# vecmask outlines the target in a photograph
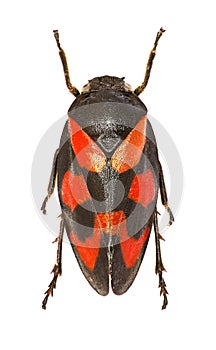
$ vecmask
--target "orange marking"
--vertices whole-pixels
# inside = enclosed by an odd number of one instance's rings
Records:
[[[94,228],[93,233],[91,237],[87,237],[84,242],[80,241],[76,234],[72,232],[70,234],[70,239],[71,243],[75,245],[80,258],[87,268],[93,271],[97,260],[100,248],[100,242],[102,233],[104,232],[108,234],[119,234],[120,238],[121,236],[125,239],[127,238],[126,225],[126,219],[123,211],[117,211],[119,212],[102,213],[98,213],[95,217]]]
[[[122,173],[132,168],[139,163],[146,140],[146,127],[147,117],[145,114],[137,124],[135,128],[132,130],[121,144],[116,150],[113,155],[111,159],[111,164],[114,170],[120,173]]]
[[[111,235],[118,234],[121,230],[121,228],[123,223],[126,219],[123,211],[117,211],[119,212],[102,213],[98,213],[95,218],[95,228],[99,228],[100,229],[104,232],[108,234],[113,234]]]
[[[152,172],[149,168],[145,173],[137,175],[134,177],[130,190],[127,197],[138,203],[140,203],[146,208],[153,200],[155,196],[155,186],[154,177]]]
[[[136,239],[132,237],[127,240],[123,241],[121,244],[121,249],[124,261],[127,268],[130,268],[134,266],[139,257],[144,244],[146,241],[148,237],[150,232],[150,228],[148,227],[147,227],[142,234],[139,239]]]
[[[78,161],[80,165],[90,171],[98,173],[102,171],[103,168],[106,164],[106,157],[102,151],[89,135],[83,131],[77,123],[71,118],[69,118],[69,130],[71,137],[71,143],[76,156]]]
[[[72,211],[73,211],[78,204],[82,204],[86,201],[91,199],[90,193],[89,192],[84,178],[83,175],[76,175],[72,174],[69,170],[65,173],[62,183],[62,199],[65,204],[70,207]]]

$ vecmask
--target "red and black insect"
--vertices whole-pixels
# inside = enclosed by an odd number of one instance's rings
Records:
[[[65,54],[60,45],[58,31],[53,31],[55,36],[63,66],[67,86],[69,90],[76,98],[68,112],[68,118],[62,134],[59,147],[55,153],[47,195],[42,205],[42,212],[46,214],[46,204],[54,190],[56,177],[58,184],[58,194],[62,212],[61,217],[60,232],[58,238],[57,260],[52,271],[54,276],[49,286],[42,304],[45,310],[49,295],[53,295],[53,290],[56,286],[57,277],[62,274],[62,266],[61,262],[63,233],[65,229],[82,272],[92,287],[101,295],[107,295],[109,291],[109,278],[114,293],[120,295],[126,292],[133,282],[141,264],[148,242],[152,226],[154,226],[156,247],[156,272],[159,276],[160,293],[164,295],[162,309],[167,307],[167,294],[166,285],[162,275],[164,268],[161,257],[160,242],[161,237],[159,233],[157,214],[157,200],[159,190],[162,203],[168,211],[170,218],[169,225],[174,219],[168,203],[162,168],[159,161],[156,140],[150,123],[147,118],[147,109],[138,96],[145,88],[148,82],[152,65],[158,42],[164,31],[162,27],[157,34],[154,46],[150,53],[143,83],[134,90],[124,82],[124,78],[109,76],[98,77],[90,80],[80,93],[71,83]]]

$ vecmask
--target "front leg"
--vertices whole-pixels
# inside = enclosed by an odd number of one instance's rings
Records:
[[[56,177],[57,173],[57,158],[58,160],[59,149],[57,149],[54,155],[52,167],[50,178],[48,186],[47,193],[48,193],[44,200],[42,204],[41,209],[44,215],[45,213],[46,215],[46,205],[48,200],[52,194],[54,190],[55,186]]]
[[[169,208],[167,195],[165,183],[164,179],[163,170],[161,165],[159,161],[159,183],[161,199],[162,203],[165,207],[169,215],[169,225],[171,225],[174,221],[174,217],[170,208]]]
[[[156,49],[159,41],[162,35],[165,31],[163,28],[160,28],[159,32],[157,34],[154,44],[153,48],[150,53],[147,64],[146,69],[145,76],[143,81],[142,84],[135,89],[134,92],[137,96],[143,92],[147,85],[149,80],[152,67],[153,63],[156,53]]]

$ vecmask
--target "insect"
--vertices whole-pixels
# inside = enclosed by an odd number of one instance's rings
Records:
[[[163,297],[162,310],[168,305],[166,285],[163,276],[164,268],[161,255],[160,240],[164,238],[159,234],[157,203],[158,195],[160,191],[161,200],[169,215],[169,225],[175,220],[169,207],[162,168],[159,161],[156,140],[150,123],[147,118],[147,108],[138,97],[144,90],[147,85],[159,40],[165,30],[161,28],[157,34],[153,48],[150,53],[143,82],[134,90],[121,78],[110,76],[103,76],[92,79],[85,85],[80,93],[76,87],[71,84],[66,56],[60,44],[58,30],[53,31],[58,48],[63,67],[66,84],[69,90],[76,98],[69,109],[68,116],[61,138],[59,147],[55,152],[47,194],[40,209],[46,214],[46,203],[54,191],[56,179],[58,183],[58,192],[61,212],[60,232],[55,241],[58,242],[57,259],[52,271],[53,279],[49,285],[41,306],[45,310],[49,295],[53,296],[53,291],[56,286],[57,279],[62,273],[62,245],[64,229],[66,231],[73,250],[83,274],[92,287],[101,295],[106,296],[109,291],[110,279],[113,292],[118,295],[125,293],[134,281],[142,261],[148,242],[152,226],[154,227],[156,247],[156,272],[159,277],[159,283],[160,293]]]

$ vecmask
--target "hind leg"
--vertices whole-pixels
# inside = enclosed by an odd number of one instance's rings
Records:
[[[45,309],[46,309],[46,305],[49,297],[50,295],[53,296],[53,291],[56,287],[56,283],[58,278],[62,273],[62,244],[63,240],[64,226],[63,219],[61,219],[60,226],[60,230],[59,235],[55,240],[54,242],[58,242],[57,251],[57,255],[56,262],[53,268],[51,273],[55,274],[54,275],[52,281],[51,281],[45,294],[46,295],[42,303],[42,308]]]
[[[157,215],[158,215],[157,210],[155,210],[154,219],[154,230],[155,234],[156,254],[156,265],[155,269],[156,275],[157,273],[159,277],[159,281],[160,295],[163,295],[163,302],[162,309],[165,309],[168,303],[167,295],[168,293],[166,288],[166,284],[163,278],[163,271],[166,271],[163,264],[162,260],[160,244],[160,236],[161,238],[159,231]]]

